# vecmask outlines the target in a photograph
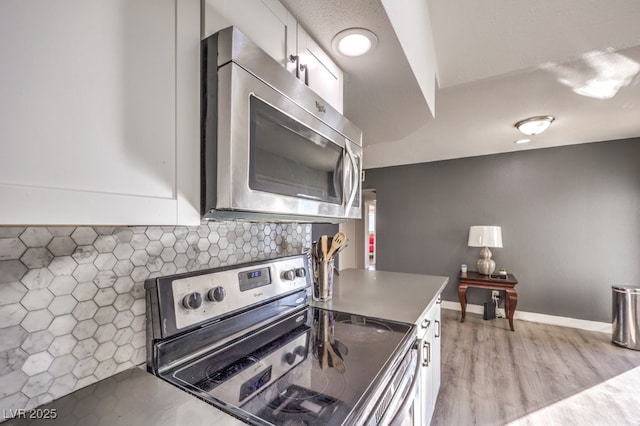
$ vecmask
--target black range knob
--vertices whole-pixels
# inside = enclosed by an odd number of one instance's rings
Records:
[[[226,296],[226,291],[224,287],[219,286],[209,290],[208,295],[208,299],[213,302],[220,302],[224,300]]]
[[[307,354],[307,349],[306,347],[301,345],[297,347],[291,352],[286,353],[284,357],[285,362],[289,365],[293,365],[295,363],[297,356],[299,356],[303,358],[305,358]]]
[[[294,364],[296,359],[296,355],[294,353],[288,352],[290,353],[286,353],[284,357],[285,361],[288,365],[292,365]]]
[[[306,347],[301,345],[301,346],[296,347],[294,351],[295,354],[304,358],[307,354],[307,349]]]
[[[296,276],[299,277],[305,277],[306,275],[306,269],[304,268],[297,268],[295,271]]]
[[[194,310],[199,308],[202,304],[202,297],[200,293],[198,292],[194,292],[189,294],[184,297],[182,303],[185,308]]]

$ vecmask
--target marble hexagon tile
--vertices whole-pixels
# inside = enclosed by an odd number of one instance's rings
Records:
[[[311,225],[287,224],[259,224],[228,222],[203,222],[200,226],[188,227],[0,227],[0,409],[32,408],[145,361],[146,347],[145,322],[144,281],[153,277],[298,253],[311,245]]]

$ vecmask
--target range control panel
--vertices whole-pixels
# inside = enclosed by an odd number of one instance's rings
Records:
[[[175,315],[176,329],[186,328],[201,322],[224,316],[228,314],[293,291],[308,287],[311,282],[307,267],[307,256],[299,256],[267,260],[258,264],[240,265],[236,268],[222,270],[175,280],[171,283]]]

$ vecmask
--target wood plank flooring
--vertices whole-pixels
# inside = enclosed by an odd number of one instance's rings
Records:
[[[547,325],[519,320],[515,320],[515,332],[510,331],[507,319],[484,321],[479,315],[467,313],[465,323],[459,323],[460,312],[442,309],[442,369],[441,386],[432,425],[567,425],[640,425],[640,352],[618,347],[612,344],[608,334]]]

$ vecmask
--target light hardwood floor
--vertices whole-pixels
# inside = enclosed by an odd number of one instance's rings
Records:
[[[612,344],[608,334],[547,325],[518,320],[514,321],[515,332],[510,331],[507,319],[484,321],[479,315],[467,313],[465,323],[459,323],[460,312],[442,309],[442,369],[441,386],[432,425],[582,425],[640,425],[640,352],[618,347]]]

